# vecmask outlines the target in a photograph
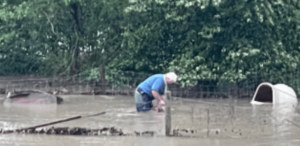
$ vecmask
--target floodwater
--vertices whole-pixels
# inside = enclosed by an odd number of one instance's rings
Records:
[[[171,108],[171,126],[173,130],[171,138],[164,136],[165,124],[164,113],[156,113],[153,111],[146,113],[139,113],[135,112],[135,106],[133,97],[112,96],[63,95],[64,102],[59,105],[4,104],[0,106],[0,127],[5,130],[12,130],[20,128],[29,127],[54,121],[81,115],[89,115],[106,111],[106,114],[97,116],[84,118],[49,126],[45,128],[58,127],[77,127],[93,129],[99,129],[105,127],[114,127],[130,135],[124,136],[84,136],[62,135],[32,134],[0,134],[0,145],[29,145],[33,146],[38,145],[95,145],[114,146],[118,145],[127,146],[135,146],[144,145],[148,146],[157,145],[161,145],[178,146],[185,145],[234,146],[243,146],[286,145],[292,146],[300,145],[300,117],[298,112],[298,108],[290,105],[269,105],[253,106],[249,103],[251,99],[183,99],[179,98],[168,102]],[[136,136],[133,131],[141,132],[146,131],[154,131],[157,133],[153,136]]]

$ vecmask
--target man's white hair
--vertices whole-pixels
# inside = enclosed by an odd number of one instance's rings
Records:
[[[176,72],[169,72],[164,75],[167,77],[175,83],[176,82],[178,77],[175,73]]]

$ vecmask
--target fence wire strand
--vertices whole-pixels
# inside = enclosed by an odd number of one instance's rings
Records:
[[[105,78],[105,81],[97,80],[87,80],[88,77],[83,75],[48,77],[30,76],[18,76],[0,77],[0,90],[2,94],[9,92],[7,91],[22,90],[29,90],[34,89],[43,90],[48,92],[56,90],[62,90],[63,89],[70,94],[86,93],[114,95],[118,94],[125,95],[133,95],[137,85],[152,74],[147,73],[118,71],[107,71]],[[234,82],[224,81],[220,82],[209,80],[200,80],[197,85],[188,87],[183,87],[179,84],[173,84],[168,86],[168,89],[173,97],[192,98],[251,98],[258,85],[263,82],[269,82],[273,84],[283,83],[293,88],[298,95],[300,90],[298,77],[299,73],[297,71],[297,75],[293,74],[289,75],[287,74],[283,79],[284,81],[279,82],[278,77],[276,78],[272,75],[259,76],[258,74],[249,76],[245,79],[239,80],[238,79]]]

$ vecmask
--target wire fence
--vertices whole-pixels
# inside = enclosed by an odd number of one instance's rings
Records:
[[[280,115],[278,119],[272,119],[272,112],[267,114],[259,109],[254,113],[255,108],[234,105],[231,99],[227,99],[227,104],[214,102],[205,102],[205,100],[185,99],[188,98],[194,98],[198,99],[203,98],[215,98],[219,101],[217,98],[251,98],[258,85],[263,82],[269,82],[273,84],[282,83],[292,87],[299,95],[299,71],[296,74],[288,73],[281,77],[282,82],[273,74],[261,75],[255,74],[241,80],[237,79],[235,82],[223,81],[222,83],[211,80],[200,80],[197,85],[190,87],[181,87],[180,84],[174,84],[167,86],[170,92],[172,97],[180,97],[180,100],[173,100],[171,107],[173,109],[169,116],[172,118],[171,127],[171,134],[175,136],[189,136],[212,137],[256,137],[257,133],[261,135],[272,135],[274,130],[281,131],[279,126],[266,125],[266,123],[275,123],[279,121]],[[35,89],[49,92],[58,91],[62,94],[115,95],[133,96],[136,86],[152,74],[146,73],[142,73],[118,71],[107,71],[105,77],[106,81],[96,80],[87,80],[88,77],[83,75],[52,77],[26,76],[20,76],[0,77],[0,90],[2,94],[7,94],[8,91],[29,90]],[[290,123],[284,125],[283,129],[290,128]],[[249,116],[248,113],[257,114],[256,116]],[[281,108],[277,111],[285,112]]]
[[[105,77],[106,81],[96,80],[88,80],[88,77],[84,75],[64,76],[54,77],[26,76],[18,76],[0,77],[0,93],[5,94],[9,91],[20,90],[41,90],[49,92],[58,91],[62,94],[90,94],[119,95],[133,96],[136,86],[152,74],[147,73],[118,71],[114,70],[108,70]],[[299,75],[298,71],[297,74],[287,74],[281,77],[277,77],[271,74],[262,76],[263,75],[255,74],[249,76],[245,79],[240,80],[238,79],[234,82],[224,81],[221,83],[211,80],[199,80],[197,85],[189,87],[183,87],[179,84],[173,84],[168,86],[168,89],[173,97],[192,98],[250,98],[253,94],[259,84],[263,82],[269,82],[273,84],[282,83],[292,87],[298,95],[300,90],[300,83],[298,79]],[[277,78],[282,79],[281,83]]]

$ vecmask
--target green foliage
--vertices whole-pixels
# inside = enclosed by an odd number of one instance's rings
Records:
[[[125,87],[129,85],[137,85],[148,77],[150,76],[150,74],[144,73],[138,73],[130,71],[124,71],[116,69],[108,69],[105,77],[107,81],[116,87]]]
[[[278,79],[277,82],[283,82],[284,80],[278,78],[285,76],[287,72],[292,73],[296,73],[296,65],[299,60],[299,52],[295,52],[298,48],[298,42],[294,42],[291,46],[286,45],[282,45],[284,39],[293,35],[299,38],[298,34],[292,32],[294,29],[293,22],[289,23],[292,16],[288,11],[282,11],[282,9],[290,9],[286,5],[278,3],[277,4],[266,2],[246,1],[222,1],[219,6],[209,5],[203,8],[195,6],[189,7],[188,9],[194,8],[193,13],[189,16],[197,15],[193,19],[188,17],[182,22],[187,21],[192,25],[187,28],[191,29],[185,35],[189,37],[186,41],[186,52],[174,59],[170,64],[170,69],[174,69],[181,74],[181,78],[184,82],[183,85],[194,85],[197,80],[205,79],[223,81],[236,81],[236,79],[245,79],[247,75],[258,74],[262,76],[271,75]],[[271,9],[274,11],[280,11],[281,16],[271,15],[269,11]],[[287,31],[289,32],[287,36],[283,38],[283,34]],[[270,9],[266,9],[266,4]],[[196,17],[202,21],[197,21]],[[268,76],[267,80],[271,80]]]
[[[86,71],[81,73],[80,76],[82,78],[89,81],[94,81],[99,79],[100,75],[99,68],[93,68],[91,69],[90,69]]]
[[[36,73],[44,75],[70,75],[79,74],[85,76],[89,80],[95,80],[100,78],[99,66],[103,66],[107,69],[106,76],[107,81],[119,86],[123,86],[129,82],[137,82],[143,79],[133,80],[133,75],[121,74],[125,71],[134,72],[161,73],[175,70],[179,75],[179,79],[182,86],[193,86],[200,80],[212,80],[220,83],[246,79],[250,75],[256,74],[267,80],[278,82],[289,80],[286,74],[297,74],[300,51],[299,46],[300,30],[300,3],[295,0],[288,1],[274,0],[257,1],[251,0],[206,0],[202,1],[192,0],[152,0],[148,1],[134,0],[112,0],[108,1],[90,0],[33,0],[29,1],[19,0],[3,0],[0,4],[0,74],[23,74]]]

